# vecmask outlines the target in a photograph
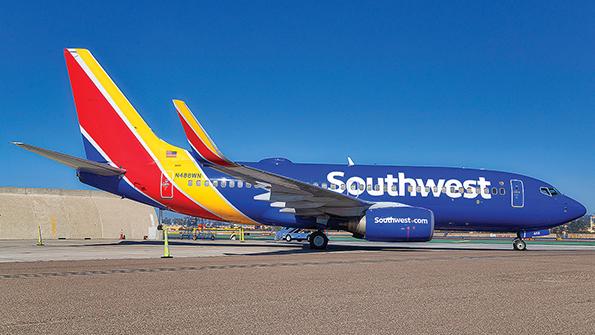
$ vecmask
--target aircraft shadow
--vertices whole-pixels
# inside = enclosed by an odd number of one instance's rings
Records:
[[[380,251],[413,252],[451,251],[455,250],[468,251],[492,251],[507,252],[513,250],[482,247],[474,248],[457,246],[449,247],[440,246],[422,247],[417,247],[413,244],[408,246],[366,245],[356,244],[352,245],[346,244],[334,244],[331,240],[326,250],[312,250],[307,243],[290,243],[269,241],[256,243],[245,242],[241,243],[223,243],[215,241],[190,241],[170,240],[169,245],[174,246],[216,247],[237,248],[274,248],[279,250],[251,253],[248,254],[228,252],[224,255],[244,255],[248,256],[269,255],[303,254],[312,253],[326,253],[356,251]],[[162,241],[124,241],[115,242],[95,245],[162,245]]]
[[[410,252],[463,251],[514,253],[519,253],[509,248],[499,248],[481,247],[477,244],[471,244],[477,247],[467,247],[454,242],[452,246],[425,244],[421,246],[414,244],[404,246],[403,244],[392,246],[384,244],[380,245],[359,243],[347,244],[343,241],[330,241],[326,250],[312,250],[307,243],[290,242],[267,240],[246,241],[241,243],[238,241],[220,240],[222,241],[200,240],[195,241],[191,240],[169,240],[170,246],[214,247],[224,247],[232,250],[226,252],[222,252],[223,255],[248,256],[285,255],[319,253],[353,252],[362,251],[376,251],[405,253]],[[72,247],[104,246],[131,245],[155,245],[162,246],[164,241],[148,240],[143,241],[135,240],[121,240],[112,242],[94,243],[90,240],[89,243],[68,245]],[[529,248],[525,253],[531,253],[532,251],[547,252],[559,252],[562,250],[556,249],[549,250],[545,249],[533,250]],[[266,248],[270,249],[266,251],[257,252],[246,250],[255,248]],[[234,248],[239,248],[234,252]]]

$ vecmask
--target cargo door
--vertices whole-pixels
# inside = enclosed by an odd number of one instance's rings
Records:
[[[511,203],[512,207],[516,208],[520,208],[524,207],[524,186],[522,180],[513,179],[510,181],[511,185]]]

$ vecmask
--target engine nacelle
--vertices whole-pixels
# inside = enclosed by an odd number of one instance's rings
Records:
[[[362,237],[370,241],[399,242],[424,242],[432,239],[434,230],[434,216],[432,211],[426,208],[414,207],[390,207],[388,208],[371,208],[367,210],[366,215],[359,220],[349,222],[347,230],[353,233],[357,237]]]

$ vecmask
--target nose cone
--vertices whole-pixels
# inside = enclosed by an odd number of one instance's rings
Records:
[[[565,206],[565,211],[568,217],[568,221],[571,221],[581,217],[585,215],[586,213],[586,209],[582,204],[577,201],[570,198],[569,197],[567,203]]]

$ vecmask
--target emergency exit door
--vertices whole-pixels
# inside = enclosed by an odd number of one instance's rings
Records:
[[[524,186],[522,180],[513,179],[511,181],[510,179],[511,189],[511,203],[512,207],[519,208],[524,207]]]

